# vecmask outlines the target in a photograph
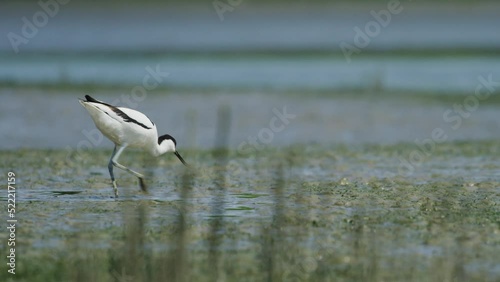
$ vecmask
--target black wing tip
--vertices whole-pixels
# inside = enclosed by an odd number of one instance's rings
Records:
[[[85,98],[87,102],[95,102],[99,103],[101,102],[95,99],[89,95],[85,95]]]
[[[86,101],[87,102],[89,102],[101,104],[107,106],[111,108],[117,108],[114,106],[109,104],[102,101],[98,100],[94,98],[89,95],[85,95]]]

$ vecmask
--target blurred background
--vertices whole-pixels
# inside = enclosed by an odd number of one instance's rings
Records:
[[[233,112],[230,143],[234,148],[269,125],[275,108],[298,116],[283,131],[275,134],[269,144],[277,146],[295,143],[392,143],[429,137],[433,128],[448,125],[442,114],[475,90],[481,76],[500,82],[500,5],[495,1],[263,1],[238,0],[202,1],[93,1],[44,0],[40,1],[2,1],[0,13],[0,93],[2,97],[0,122],[1,148],[8,149],[23,147],[49,148],[76,147],[79,141],[89,139],[84,133],[95,127],[76,99],[89,93],[99,99],[146,112],[156,123],[159,131],[171,133],[186,146],[208,148],[215,143],[216,108],[222,104],[229,105]],[[487,106],[497,101],[491,97],[479,106],[480,110],[467,118],[459,130],[448,130],[449,139],[486,139],[499,137],[495,109]],[[191,116],[194,130],[185,129]],[[107,141],[94,145],[109,147]]]

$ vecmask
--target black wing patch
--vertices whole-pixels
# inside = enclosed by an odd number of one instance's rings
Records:
[[[151,129],[151,128],[147,126],[142,123],[138,122],[137,120],[133,119],[126,114],[122,111],[119,109],[115,107],[111,107],[111,108],[118,116],[122,117],[125,122],[135,123],[136,124],[146,129]]]
[[[108,107],[115,113],[123,119],[123,121],[133,123],[138,125],[146,129],[151,129],[151,128],[143,124],[132,118],[116,107],[112,105],[106,103],[95,99],[88,95],[84,95],[87,100],[87,102],[99,103]],[[153,123],[152,123],[153,125],[155,124]]]

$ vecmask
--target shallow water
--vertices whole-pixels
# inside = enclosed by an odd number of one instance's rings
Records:
[[[293,144],[316,143],[322,144],[341,143],[360,144],[369,143],[392,144],[399,142],[414,142],[429,139],[434,128],[442,128],[448,140],[476,140],[500,138],[497,115],[498,107],[493,97],[479,103],[476,109],[466,118],[460,118],[461,124],[456,128],[457,123],[444,120],[443,113],[453,110],[453,104],[463,104],[465,96],[458,96],[441,102],[441,95],[429,95],[423,101],[400,91],[389,95],[377,92],[361,94],[357,92],[335,93],[323,95],[312,93],[302,93],[298,95],[276,94],[263,91],[236,93],[222,91],[218,93],[163,91],[149,93],[142,101],[126,100],[121,99],[122,95],[130,96],[130,90],[125,87],[118,90],[93,90],[77,89],[61,90],[46,88],[32,89],[7,87],[0,89],[3,101],[0,105],[0,148],[7,149],[24,147],[37,148],[64,148],[72,151],[96,148],[112,148],[112,143],[100,135],[88,114],[78,102],[78,98],[87,93],[107,102],[134,108],[146,113],[155,123],[160,134],[169,133],[177,139],[180,151],[186,148],[212,148],[215,144],[217,109],[222,105],[228,106],[232,114],[229,142],[230,148],[237,149],[243,144],[243,154],[249,154],[257,148],[272,146],[276,147]],[[288,124],[276,122],[279,131],[269,133],[270,122],[277,117],[276,111],[281,114],[285,112],[295,116],[286,120]],[[250,145],[251,139],[256,139],[257,145]],[[459,114],[449,113],[455,120]]]
[[[261,267],[269,253],[274,253],[275,271],[281,275],[299,275],[310,281],[338,277],[351,281],[369,277],[397,281],[404,277],[420,280],[440,279],[444,275],[459,276],[476,281],[496,281],[500,276],[498,269],[500,229],[498,222],[500,191],[499,159],[500,149],[497,142],[482,142],[443,143],[432,155],[417,166],[413,174],[399,174],[398,158],[414,150],[412,143],[384,146],[375,145],[293,146],[280,150],[267,148],[249,158],[230,152],[224,189],[220,191],[214,179],[221,168],[217,167],[210,151],[191,150],[184,153],[195,169],[189,179],[193,186],[184,192],[182,181],[183,169],[178,161],[172,158],[152,160],[135,153],[123,155],[122,163],[146,172],[149,194],[141,193],[136,178],[117,170],[120,198],[114,200],[106,168],[107,158],[102,149],[85,152],[77,162],[67,161],[65,150],[19,150],[2,152],[1,173],[12,170],[16,173],[19,251],[19,271],[26,279],[40,281],[56,277],[73,277],[78,269],[93,267],[95,275],[107,281],[112,274],[108,268],[94,268],[94,264],[110,264],[110,268],[125,267],[126,261],[116,264],[110,262],[124,259],[115,251],[138,247],[132,259],[152,272],[125,269],[131,276],[156,275],[163,255],[178,258],[178,228],[184,228],[182,246],[191,254],[183,258],[194,267],[182,274],[206,281],[208,270],[213,223],[218,221],[221,227],[218,240],[219,259],[226,262],[222,271],[231,281],[244,274],[252,280],[263,278],[269,270]],[[278,239],[269,250],[265,249],[267,237]],[[43,267],[47,261],[59,265],[57,269]],[[147,260],[136,260],[144,253],[152,252]],[[362,272],[367,267],[376,267],[369,274]],[[283,175],[279,176],[279,163],[284,165]],[[79,261],[80,268],[73,268],[74,260]],[[2,232],[0,240],[6,239]]]
[[[318,55],[314,56],[262,56],[245,54],[227,57],[213,56],[179,55],[171,54],[148,57],[137,56],[59,55],[0,56],[0,82],[21,84],[60,84],[124,86],[141,86],[144,77],[149,75],[147,67],[169,73],[159,81],[159,86],[172,88],[247,89],[251,91],[263,89],[285,90],[302,89],[306,92],[310,91],[344,89],[373,89],[420,91],[444,91],[462,93],[473,93],[480,82],[478,77],[491,75],[496,82],[500,76],[500,58],[495,56],[451,57],[423,57],[419,56],[411,57],[378,56],[374,57],[361,57],[349,63],[341,56]]]
[[[170,2],[163,4],[156,2],[138,5],[85,5],[81,3],[72,3],[61,8],[59,13],[27,44],[20,45],[21,52],[52,51],[61,52],[112,51],[195,51],[202,52],[222,50],[228,51],[253,50],[329,50],[339,52],[341,42],[352,43],[355,33],[353,28],[357,26],[363,29],[368,22],[373,21],[372,10],[376,12],[387,8],[387,2],[379,1],[375,3],[320,3],[251,5],[255,3],[245,3],[226,13],[222,22],[211,2],[184,6]],[[498,4],[488,1],[469,3],[455,3],[451,5],[438,5],[434,3],[399,1],[403,8],[402,12],[393,16],[390,24],[381,30],[380,34],[371,40],[368,49],[379,50],[434,48],[442,49],[481,48],[492,49],[500,47]],[[21,33],[22,17],[30,18],[40,7],[34,3],[6,3],[0,13],[0,34],[12,32]],[[11,52],[12,48],[8,40],[2,39],[0,43],[0,51]]]
[[[339,46],[342,41],[354,45],[355,27],[362,27],[373,19],[371,12],[387,8],[385,3],[366,5],[335,5],[324,3],[318,5],[262,6],[240,5],[221,22],[212,5],[179,6],[174,3],[116,7],[106,6],[67,5],[27,43],[19,46],[20,51],[16,54],[8,40],[0,40],[0,83],[35,84],[53,84],[140,85],[144,76],[146,67],[160,65],[162,70],[171,74],[160,85],[171,87],[202,87],[260,89],[264,88],[285,89],[325,89],[381,87],[387,89],[458,91],[462,93],[475,91],[478,75],[500,76],[500,61],[496,53],[500,45],[500,38],[496,27],[500,25],[498,14],[500,6],[489,3],[475,4],[473,9],[467,4],[459,4],[446,8],[401,1],[404,8],[400,14],[393,15],[390,23],[371,39],[368,45],[360,50],[361,54],[352,54],[350,63],[346,60]],[[0,12],[0,34],[21,33],[23,16],[29,18],[39,7],[34,3],[15,4],[9,3]],[[363,54],[382,50],[388,51],[382,56],[367,56]],[[464,57],[460,50],[476,50]],[[403,56],[394,56],[393,51],[403,50]]]

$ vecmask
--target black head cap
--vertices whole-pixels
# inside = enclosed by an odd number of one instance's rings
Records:
[[[161,136],[158,138],[158,142],[159,146],[164,140],[172,140],[172,143],[173,141],[175,147],[177,146],[175,138],[170,135],[166,134]],[[175,150],[174,153],[184,165],[189,167],[189,166],[182,157],[179,153],[179,152]]]
[[[166,134],[161,136],[158,138],[158,142],[159,146],[162,142],[162,141],[167,140],[172,140],[172,141],[176,147],[176,144],[177,146],[175,138],[168,134]]]

